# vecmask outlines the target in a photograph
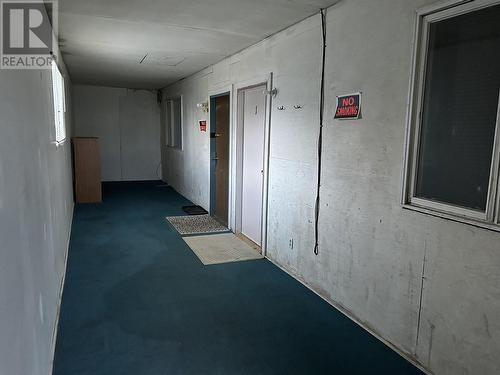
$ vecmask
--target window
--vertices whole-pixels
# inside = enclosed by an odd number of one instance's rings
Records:
[[[64,79],[55,61],[52,61],[52,86],[53,92],[54,114],[55,134],[55,138],[56,144],[60,144],[64,142],[66,138],[65,113],[66,110],[65,105],[65,94]]]
[[[183,123],[182,114],[182,97],[173,99],[167,100],[166,107],[166,145],[170,147],[178,149],[182,149],[182,121]]]
[[[478,0],[474,2],[432,13],[420,14],[417,30],[418,41],[415,56],[415,69],[411,100],[411,106],[404,201],[409,206],[418,207],[489,225],[498,224],[499,201],[498,196],[499,155],[500,151],[499,111],[500,69],[500,1]]]

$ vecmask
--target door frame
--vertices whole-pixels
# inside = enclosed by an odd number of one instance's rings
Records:
[[[232,115],[232,86],[231,89],[221,92],[215,94],[209,95],[209,123],[208,127],[209,143],[209,214],[213,215],[215,211],[216,199],[215,164],[211,162],[215,146],[215,140],[211,136],[212,132],[215,132],[216,120],[216,98],[224,96],[229,96],[229,131],[230,133],[228,137],[229,147],[229,154],[228,177],[229,184],[228,189],[228,226],[230,226],[229,222],[230,214],[231,180],[231,137]]]
[[[241,234],[241,216],[242,174],[243,162],[242,158],[243,152],[243,104],[242,97],[245,90],[261,86],[263,86],[266,91],[270,92],[273,87],[273,74],[269,73],[265,77],[244,81],[234,86],[233,91],[234,98],[232,107],[234,112],[233,117],[237,121],[233,121],[230,125],[233,129],[231,136],[231,145],[230,149],[231,157],[230,168],[231,188],[230,186],[231,206],[230,225],[234,233]],[[270,147],[272,100],[272,96],[267,93],[266,98],[265,121],[264,125],[263,186],[262,192],[261,245],[262,254],[266,257],[267,253],[268,211],[269,172]]]
[[[228,229],[234,231],[231,222],[232,201],[231,197],[232,191],[231,192],[232,165],[233,162],[231,157],[233,148],[232,140],[233,126],[233,84],[221,85],[208,90],[208,95],[207,99],[209,112],[207,116],[208,140],[208,170],[207,183],[209,188],[208,197],[208,211],[211,215],[215,210],[215,198],[212,201],[212,196],[215,197],[215,181],[212,181],[212,142],[210,136],[212,129],[213,120],[212,115],[215,119],[215,108],[212,109],[212,99],[229,94],[229,172],[229,184],[227,214],[227,223]]]

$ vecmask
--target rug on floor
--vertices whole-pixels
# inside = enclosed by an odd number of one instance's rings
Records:
[[[171,216],[166,218],[178,232],[182,235],[188,235],[210,233],[214,233],[227,232],[228,228],[219,223],[216,219],[207,214],[208,215],[200,215],[178,216]]]
[[[183,211],[187,213],[189,215],[205,215],[209,213],[202,207],[197,205],[187,205],[189,206],[184,206],[182,207]]]
[[[263,258],[257,247],[249,244],[232,233],[227,233],[223,234],[219,234],[203,236],[183,237],[184,240],[204,265],[209,265],[259,259]]]

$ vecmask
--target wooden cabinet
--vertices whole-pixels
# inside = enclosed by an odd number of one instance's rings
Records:
[[[75,198],[77,203],[96,203],[102,201],[101,178],[101,171],[98,138],[90,138],[76,137],[72,139],[73,149],[74,171]]]

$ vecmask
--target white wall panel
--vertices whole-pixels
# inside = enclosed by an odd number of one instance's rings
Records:
[[[155,180],[159,178],[160,172],[160,108],[156,100],[156,94],[150,91],[82,85],[74,85],[75,117],[75,136],[83,136],[99,137],[103,181]]]
[[[54,108],[52,100],[51,70],[3,70],[0,74],[0,275],[0,375],[47,375],[51,372],[54,343],[54,332],[56,324],[73,212],[73,200],[70,140],[59,146],[55,146]],[[68,94],[66,115],[67,137],[71,136],[71,99]],[[66,76],[67,94],[72,84]],[[59,61],[64,72],[64,64]]]

